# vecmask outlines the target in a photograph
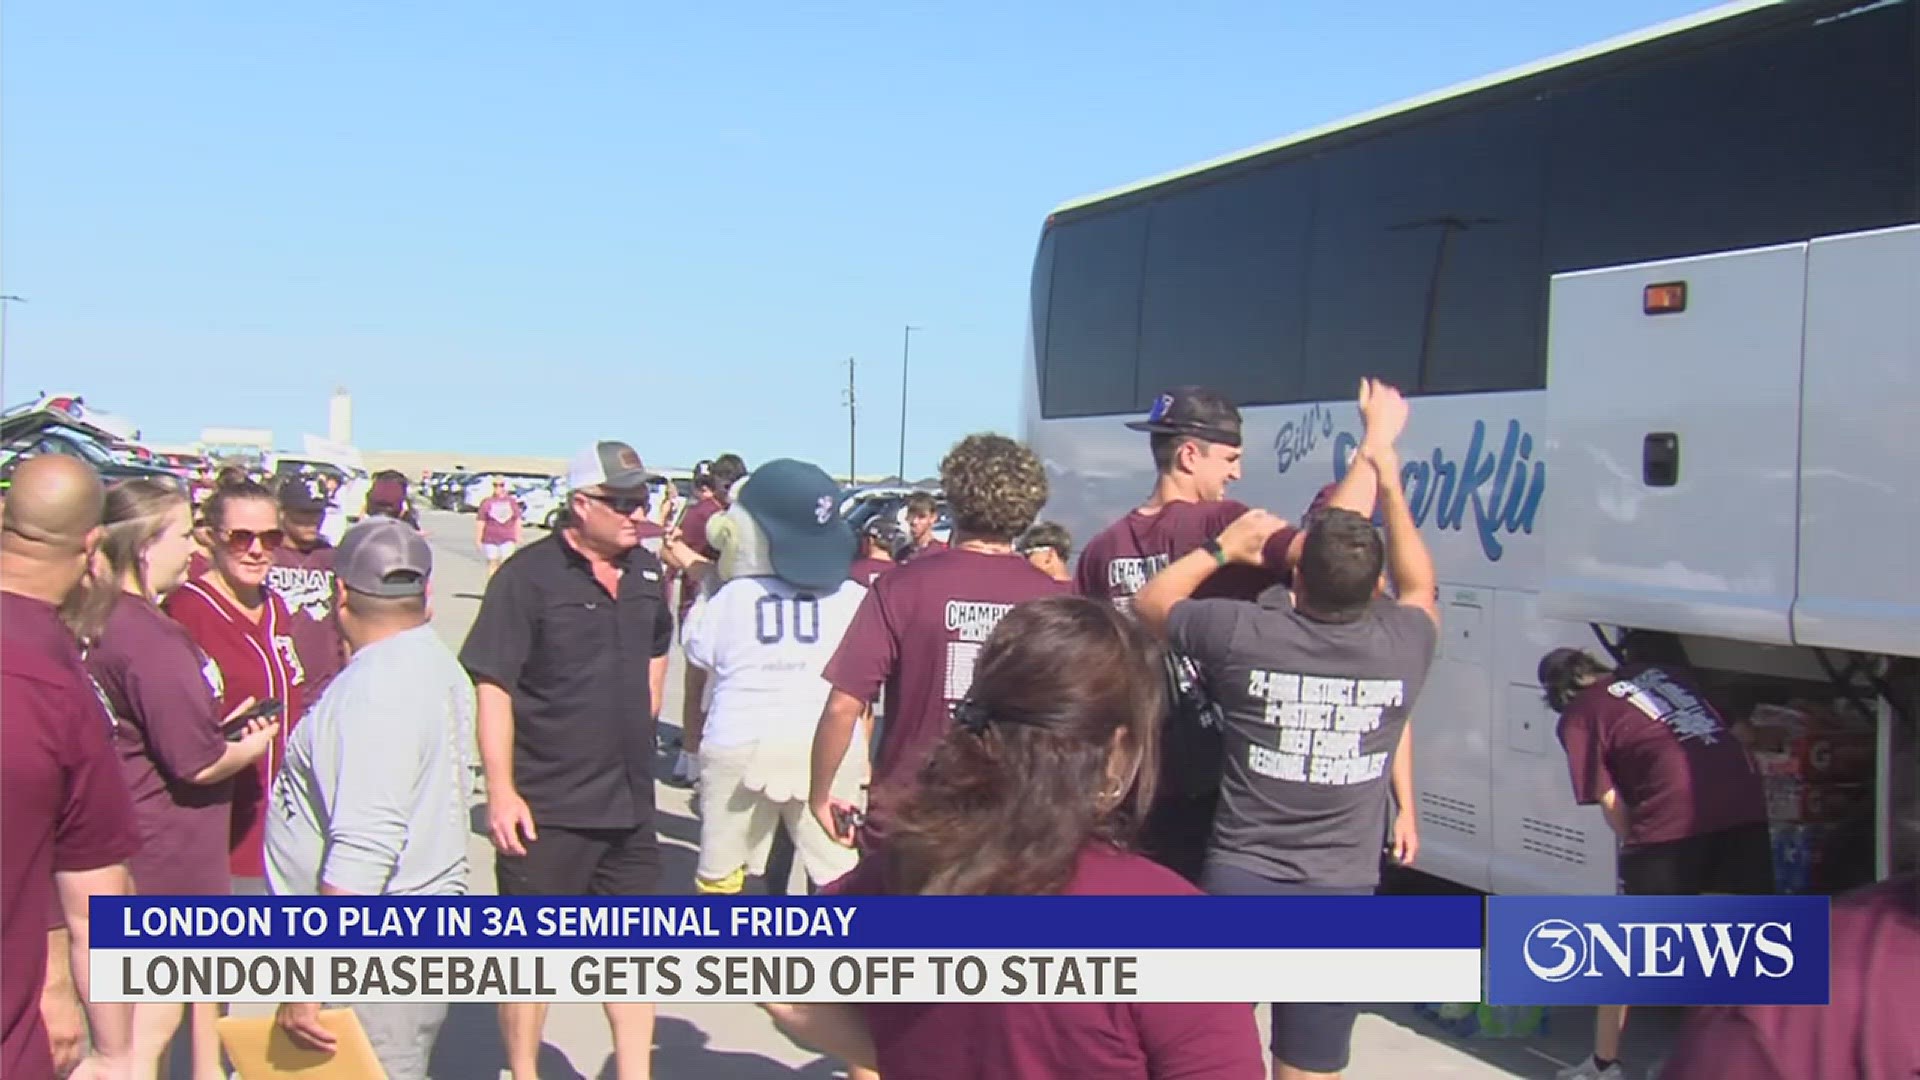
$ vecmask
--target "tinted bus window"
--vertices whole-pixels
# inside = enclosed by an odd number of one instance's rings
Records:
[[[1044,414],[1051,417],[1112,414],[1133,411],[1138,344],[1139,301],[1148,208],[1142,205],[1072,221],[1054,230],[1054,261],[1048,312],[1043,398]]]
[[[1823,12],[1673,53],[1670,46],[1648,46],[1630,64],[1614,60],[1496,90],[1469,107],[1341,145],[1339,135],[1226,181],[1188,181],[1157,198],[1063,227],[1052,288],[1043,415],[1064,416],[1133,411],[1168,384],[1203,381],[1245,405],[1347,398],[1362,374],[1377,374],[1417,393],[1525,390],[1543,386],[1547,278],[1553,273],[1793,241],[1920,220],[1920,2],[1897,0],[1892,4],[1820,7]]]
[[[1539,257],[1543,126],[1539,106],[1524,102],[1456,114],[1333,151],[1321,160],[1309,293],[1306,398],[1349,398],[1361,376],[1373,374],[1412,391],[1492,391],[1538,387],[1542,372],[1540,332],[1545,284]]]
[[[1034,352],[1040,385],[1044,385],[1046,367],[1045,350],[1048,328],[1052,274],[1055,246],[1053,233],[1050,229],[1043,232],[1035,259],[1030,294],[1030,344]]]
[[[1134,394],[1135,409],[1145,409],[1154,395],[1172,386],[1196,383],[1213,387],[1241,404],[1299,399],[1304,294],[1312,189],[1310,169],[1304,162],[1282,164],[1182,192],[1154,204],[1147,248],[1138,382]]]
[[[1554,96],[1547,259],[1550,273],[1791,241],[1915,220],[1916,90],[1915,5],[1906,2],[1819,21],[1804,17],[1789,25],[1638,67]]]

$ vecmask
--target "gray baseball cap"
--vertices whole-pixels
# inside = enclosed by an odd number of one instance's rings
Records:
[[[419,596],[425,594],[432,567],[432,556],[429,544],[415,528],[396,518],[374,517],[361,521],[346,532],[335,552],[334,573],[341,584],[351,591],[377,597],[396,598]]]

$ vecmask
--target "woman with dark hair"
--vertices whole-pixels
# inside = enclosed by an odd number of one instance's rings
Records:
[[[397,518],[418,529],[419,519],[410,496],[410,484],[404,473],[392,469],[379,471],[373,475],[371,487],[365,501],[364,517],[383,516]]]
[[[235,776],[229,849],[231,874],[246,881],[236,891],[256,890],[264,874],[262,842],[263,804],[271,777],[280,765],[287,728],[300,717],[305,679],[293,639],[293,619],[284,601],[265,584],[273,567],[273,554],[285,541],[275,494],[253,480],[219,488],[203,509],[211,550],[210,568],[193,577],[168,597],[163,607],[209,659],[209,677],[218,689],[221,715],[229,714],[247,700],[279,703],[282,727],[259,762]]]
[[[213,667],[187,633],[156,606],[184,583],[193,542],[188,497],[175,486],[161,481],[137,479],[114,485],[107,493],[95,581],[68,610],[69,624],[86,647],[86,664],[111,712],[114,743],[135,808],[142,846],[128,862],[137,890],[146,895],[228,895],[231,884],[227,859],[233,776],[252,767],[267,751],[279,728],[274,721],[255,721],[234,741],[222,737]],[[180,1004],[139,1004],[134,1011],[134,1076],[153,1077],[183,1015]],[[221,1076],[215,1007],[194,1006],[193,1073],[196,1078]]]
[[[1000,622],[980,654],[971,691],[956,710],[955,725],[933,748],[911,789],[883,811],[884,846],[828,890],[841,895],[1200,895],[1192,885],[1127,847],[1133,831],[1151,800],[1162,695],[1156,647],[1134,623],[1107,604],[1061,595],[1019,605]],[[1061,1063],[1072,1062],[1072,1074],[1112,1080],[1261,1080],[1266,1072],[1251,1005],[1217,1004],[1008,1002],[948,1004],[774,1005],[767,1010],[794,1041],[878,1071],[887,1080],[975,1078],[1038,1080],[1062,1075]]]

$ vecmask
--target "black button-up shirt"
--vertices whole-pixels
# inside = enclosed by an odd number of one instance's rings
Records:
[[[494,683],[511,693],[514,718],[514,782],[538,826],[621,829],[651,825],[654,803],[655,712],[649,681],[649,661],[670,652],[674,623],[663,594],[661,565],[654,555],[637,546],[624,557],[617,599],[598,583],[586,558],[556,533],[517,552],[493,577],[459,658],[476,680]]]

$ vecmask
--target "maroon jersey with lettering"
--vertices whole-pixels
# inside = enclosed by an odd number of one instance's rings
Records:
[[[863,701],[872,702],[884,686],[888,711],[873,764],[873,787],[914,774],[927,752],[949,729],[952,708],[970,689],[976,657],[1000,619],[1018,603],[1066,592],[1066,588],[1014,554],[990,554],[961,549],[947,549],[924,555],[876,579],[824,674],[829,684]]]

